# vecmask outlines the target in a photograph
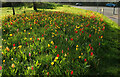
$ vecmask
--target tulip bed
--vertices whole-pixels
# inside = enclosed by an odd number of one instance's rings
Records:
[[[70,14],[72,13],[56,12],[51,12],[43,11],[41,12],[29,13],[12,16],[5,17],[2,22],[2,43],[3,47],[2,51],[3,59],[2,57],[3,65],[3,70],[2,75],[85,75],[88,70],[94,68],[98,61],[96,53],[96,49],[99,48],[103,40],[103,33],[105,29],[105,23],[104,23],[102,18],[96,18],[96,17],[92,12],[92,15],[87,17],[88,16],[83,16],[82,14],[78,15]]]

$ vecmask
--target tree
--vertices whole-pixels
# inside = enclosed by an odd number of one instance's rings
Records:
[[[33,6],[35,11],[37,11],[36,3],[34,2],[33,1]]]
[[[13,15],[15,15],[14,4],[15,3],[11,2],[11,6],[13,11]]]

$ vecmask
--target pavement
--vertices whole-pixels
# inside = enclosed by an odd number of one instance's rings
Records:
[[[118,7],[115,8],[115,9],[112,7],[102,7],[98,6],[100,7],[94,6],[71,6],[74,7],[84,9],[94,11],[101,13],[111,19],[117,23],[118,23]],[[113,15],[113,11],[115,10],[115,13]]]

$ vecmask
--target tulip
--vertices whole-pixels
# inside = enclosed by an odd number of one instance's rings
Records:
[[[2,61],[5,62],[5,60]]]
[[[29,51],[29,56],[31,56],[31,53]]]
[[[57,48],[57,46],[54,47]]]
[[[73,75],[73,71],[71,71],[71,75]]]
[[[63,49],[62,52],[63,54]]]
[[[16,66],[13,64],[10,66],[13,68]]]
[[[13,34],[10,34],[10,36],[13,36]]]
[[[32,38],[29,39],[32,40]]]
[[[78,45],[75,46],[78,47]]]
[[[15,46],[15,44],[12,45]]]
[[[88,36],[91,37],[91,34]]]
[[[93,54],[93,52],[91,52],[91,57]]]
[[[73,41],[73,38],[71,38],[71,41]]]
[[[59,54],[57,54],[57,57],[59,57]]]
[[[54,62],[51,62],[51,65],[54,65]]]
[[[0,66],[0,70],[2,70],[2,66]]]
[[[67,37],[66,40],[67,42]]]
[[[85,62],[88,60],[84,59]]]
[[[9,52],[10,49],[7,47],[6,46],[6,50]]]
[[[82,56],[79,56],[79,60],[81,57]]]
[[[33,66],[31,68],[33,71]]]

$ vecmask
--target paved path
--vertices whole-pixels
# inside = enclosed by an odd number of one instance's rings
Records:
[[[108,17],[117,23],[118,23],[118,8],[115,8],[115,15],[113,15],[113,12],[114,8],[112,7],[98,7],[98,11],[96,6],[71,6],[74,7],[84,9],[98,12],[100,13],[100,9],[104,9],[104,15]],[[102,13],[103,15],[103,12]]]

